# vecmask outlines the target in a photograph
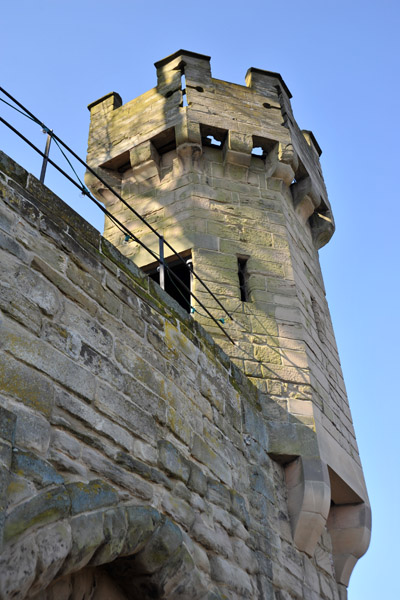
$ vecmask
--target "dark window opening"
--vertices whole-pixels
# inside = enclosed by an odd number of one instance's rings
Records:
[[[118,173],[122,173],[126,171],[130,168],[130,160],[129,151],[127,151],[114,158],[106,162],[101,165],[102,168],[107,169],[118,172]]]
[[[248,280],[249,276],[248,274],[247,267],[248,258],[238,257],[238,273],[240,293],[240,298],[242,302],[248,302],[249,300]]]
[[[189,250],[179,254],[186,261],[183,262],[175,256],[170,257],[165,259],[165,291],[173,298],[190,314],[191,302],[190,292],[191,288],[191,251]],[[149,277],[159,284],[160,280],[159,275],[159,264],[155,262],[141,268]]]
[[[161,132],[157,135],[151,139],[151,141],[156,149],[160,156],[172,150],[176,149],[175,129],[172,127]]]

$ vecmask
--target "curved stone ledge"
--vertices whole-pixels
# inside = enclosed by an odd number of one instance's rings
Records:
[[[371,510],[369,506],[364,503],[349,505],[332,505],[329,515],[327,526],[332,539],[333,555],[336,577],[337,582],[347,586],[354,567],[360,557],[364,555],[368,548],[371,535]]]
[[[332,214],[330,210],[325,211],[325,213],[320,212],[319,213],[317,209],[310,217],[309,222],[311,229],[313,241],[315,246],[318,250],[328,243],[332,236],[335,230],[335,226]]]
[[[294,542],[299,549],[312,556],[326,524],[330,505],[330,486],[328,468],[319,458],[312,458],[300,457],[286,466],[285,472],[288,494],[288,506]]]

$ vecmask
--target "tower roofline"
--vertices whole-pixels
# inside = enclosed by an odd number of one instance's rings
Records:
[[[113,99],[114,108],[118,108],[118,107],[122,106],[122,99],[120,95],[116,92],[113,91],[90,103],[86,108],[90,111],[97,105],[111,98]]]
[[[246,77],[251,73],[256,73],[262,75],[268,75],[266,76],[277,78],[280,82],[289,99],[293,97],[290,91],[282,77],[279,73],[261,69],[253,67],[251,67],[247,70]]]
[[[182,55],[191,56],[189,57],[210,61],[211,57],[206,55],[182,49],[181,49],[154,63],[154,65],[157,69],[161,67],[170,62],[176,58]]]

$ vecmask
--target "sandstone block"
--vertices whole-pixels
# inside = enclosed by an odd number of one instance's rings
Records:
[[[47,452],[50,443],[51,427],[49,421],[41,414],[32,409],[27,408],[24,406],[19,406],[15,404],[13,410],[17,417],[15,433],[15,443],[18,447],[31,450],[43,454]]]
[[[97,549],[104,541],[103,524],[103,511],[98,511],[90,514],[74,516],[70,523],[71,527],[72,541],[71,549],[68,557],[64,562],[59,574],[65,575],[69,573],[78,571],[88,564],[93,555]]]
[[[175,494],[166,493],[163,497],[162,502],[162,506],[166,513],[171,516],[174,521],[182,525],[189,530],[194,521],[195,515],[194,511],[186,501],[173,495]]]
[[[60,569],[71,548],[72,543],[71,530],[69,524],[65,522],[61,522],[42,528],[36,535],[36,542],[38,551],[37,555],[36,576],[36,580],[29,593],[33,596],[37,590],[38,593],[46,588],[52,581]]]
[[[116,507],[108,510],[104,513],[103,529],[105,544],[99,547],[90,561],[90,565],[97,565],[106,564],[111,562],[120,555],[124,544],[127,531],[127,522],[125,512],[123,508]]]
[[[217,524],[214,524],[208,521],[206,515],[196,515],[191,532],[197,542],[198,542],[207,549],[220,554],[228,558],[232,556],[232,543],[228,535],[224,529]]]
[[[135,402],[136,396],[131,399],[117,392],[111,387],[103,383],[99,383],[97,388],[95,400],[95,406],[103,413],[109,415],[112,419],[118,423],[122,423],[131,431],[140,438],[149,440],[150,442],[157,438],[157,425],[152,417],[148,414],[139,406]],[[141,391],[136,388],[137,393]]]
[[[38,273],[32,270],[31,268],[21,265],[16,273],[15,277],[18,288],[23,295],[31,302],[39,307],[45,315],[53,316],[60,308],[61,304],[61,298],[58,290],[43,277]]]
[[[16,290],[12,290],[9,285],[0,284],[0,308],[6,313],[23,325],[25,325],[35,333],[39,332],[41,325],[41,313],[39,309],[30,299],[26,298]]]
[[[251,597],[252,593],[252,587],[249,575],[239,567],[219,556],[210,556],[211,575],[214,580],[224,584],[246,597]]]
[[[8,549],[7,552],[2,554],[0,558],[0,568],[2,575],[0,578],[0,593],[2,598],[14,598],[17,600],[23,600],[35,579],[37,561],[38,549],[36,541],[33,534],[19,543],[15,544]]]
[[[51,464],[29,452],[24,452],[14,447],[12,458],[12,470],[27,479],[34,482],[39,487],[45,487],[51,485],[59,485],[64,483],[63,479],[56,471]]]
[[[190,470],[190,464],[174,446],[169,442],[165,440],[161,440],[158,442],[159,454],[159,461],[161,466],[166,469],[167,473],[182,480],[182,481],[187,482],[189,478]]]
[[[10,395],[21,401],[26,405],[31,407],[41,412],[47,416],[51,413],[54,392],[51,384],[48,379],[41,374],[10,356],[5,354],[0,354],[0,379],[2,382],[2,392]],[[22,347],[22,338],[20,338],[21,342]],[[23,350],[21,346],[21,354]],[[0,346],[2,345],[0,340]]]
[[[98,509],[103,507],[112,505],[117,503],[118,497],[114,489],[108,484],[103,481],[98,479],[99,480],[92,480],[88,483],[77,482],[68,484],[66,486],[66,490],[70,498],[71,504],[71,514],[74,515],[84,512]]]
[[[202,496],[206,495],[207,487],[207,479],[199,467],[193,463],[191,463],[190,468],[190,475],[187,483],[188,487]]]
[[[23,262],[28,262],[29,260],[28,255],[24,248],[19,244],[12,238],[4,232],[0,231],[0,249],[3,250],[19,259]]]
[[[232,486],[232,474],[226,462],[218,455],[196,434],[194,434],[194,439],[192,449],[192,453],[195,458],[205,465],[228,486]]]
[[[63,486],[59,486],[39,493],[29,500],[19,505],[10,512],[6,517],[4,532],[4,541],[6,542],[16,538],[33,526],[42,526],[64,518],[69,514],[70,506],[70,500]]]
[[[13,443],[14,439],[14,436],[16,419],[16,415],[12,412],[0,406],[0,438],[5,441]]]
[[[133,554],[140,551],[145,545],[160,522],[161,516],[155,509],[141,506],[126,506],[127,531],[125,541],[121,552],[121,556],[125,556]]]
[[[225,486],[214,480],[208,478],[207,483],[207,499],[211,502],[220,506],[227,510],[231,509],[231,495],[229,490]]]

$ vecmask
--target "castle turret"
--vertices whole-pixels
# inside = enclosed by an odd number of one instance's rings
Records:
[[[285,466],[293,542],[298,549],[311,556],[325,527],[330,533],[337,582],[346,585],[357,559],[368,549],[371,513],[320,268],[318,250],[328,242],[334,231],[334,222],[318,158],[322,152],[312,132],[301,130],[294,119],[290,103],[291,93],[279,74],[250,67],[246,75],[246,87],[212,78],[209,57],[182,50],[156,63],[158,86],[124,105],[117,93],[112,93],[89,105],[91,120],[87,161],[106,181],[170,243],[225,307],[226,313],[201,282],[165,247],[165,260],[177,278],[166,275],[166,289],[203,325],[240,369],[264,393],[259,417],[267,427],[269,455]],[[122,222],[153,254],[120,230],[111,219],[106,219],[105,236],[127,256],[157,279],[159,239],[100,182],[88,174],[86,183],[112,214]],[[196,299],[190,298],[177,279],[190,286]],[[231,341],[221,330],[217,321],[221,319]],[[215,317],[217,323],[210,318],[205,309]]]

